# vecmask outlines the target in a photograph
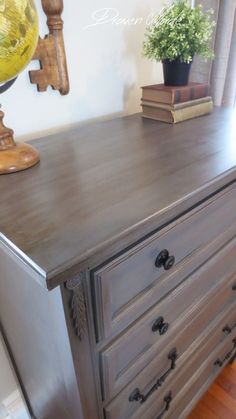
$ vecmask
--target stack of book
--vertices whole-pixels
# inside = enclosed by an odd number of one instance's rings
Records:
[[[161,84],[142,87],[142,95],[141,104],[143,112],[143,117],[157,120],[169,123],[176,123],[211,113],[213,109],[213,103],[210,94],[210,89],[208,84],[193,83],[193,82],[188,85],[182,87],[168,86]]]

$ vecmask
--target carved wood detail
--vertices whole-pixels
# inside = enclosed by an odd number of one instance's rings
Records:
[[[7,150],[7,149],[15,146],[16,144],[13,137],[14,133],[15,132],[11,129],[6,127],[3,122],[4,116],[4,114],[1,110],[0,113],[0,151]]]
[[[14,131],[11,129],[6,127],[3,122],[4,114],[1,110],[0,113],[0,175],[4,175],[8,173],[12,173],[27,169],[33,166],[39,162],[39,155],[38,151],[33,148],[30,144],[22,143],[16,143],[14,140]]]
[[[79,275],[71,279],[66,282],[66,288],[71,292],[70,303],[70,309],[73,327],[76,335],[81,341],[86,333],[86,308],[84,295],[83,282],[82,283],[83,275]]]
[[[49,85],[55,90],[60,91],[61,95],[65,95],[69,93],[69,81],[66,58],[63,34],[63,21],[61,17],[63,10],[63,0],[42,0],[42,6],[47,18],[47,23],[49,30],[49,34],[44,39],[40,38],[38,44],[33,60],[40,60],[40,70],[33,70],[29,72],[31,84],[37,84],[38,91],[41,92],[46,91]]]

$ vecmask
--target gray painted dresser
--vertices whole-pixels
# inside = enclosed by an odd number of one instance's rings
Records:
[[[0,178],[0,313],[1,327],[33,418],[44,419],[184,419],[220,371],[236,354],[236,112],[226,109],[216,109],[213,114],[174,126],[143,119],[138,115],[84,125],[67,132],[34,141],[41,154],[41,163],[31,170]]]

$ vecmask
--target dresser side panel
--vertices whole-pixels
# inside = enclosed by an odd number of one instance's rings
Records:
[[[34,273],[21,263],[4,247],[0,245],[0,317],[1,327],[15,365],[20,382],[23,383],[23,389],[31,412],[36,419],[84,419],[82,411],[78,389],[67,331],[63,307],[59,288],[49,292],[38,285],[33,277]]]

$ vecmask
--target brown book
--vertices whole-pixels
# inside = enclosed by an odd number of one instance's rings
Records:
[[[143,117],[157,120],[169,123],[176,123],[191,119],[197,117],[205,115],[211,113],[213,109],[213,103],[211,99],[207,102],[180,109],[174,110],[169,110],[155,107],[147,105],[142,105],[143,111]]]
[[[213,99],[212,98],[213,97],[209,96],[203,98],[192,100],[194,101],[189,101],[172,105],[159,102],[150,101],[146,101],[142,99],[141,100],[141,105],[151,106],[153,107],[165,109],[171,111],[178,110],[176,109],[181,109],[199,104],[207,102],[208,102]]]
[[[210,88],[208,84],[204,84],[192,82],[185,86],[166,86],[162,84],[147,86],[142,87],[142,100],[149,101],[164,103],[173,105],[180,103],[194,100],[209,96]]]

